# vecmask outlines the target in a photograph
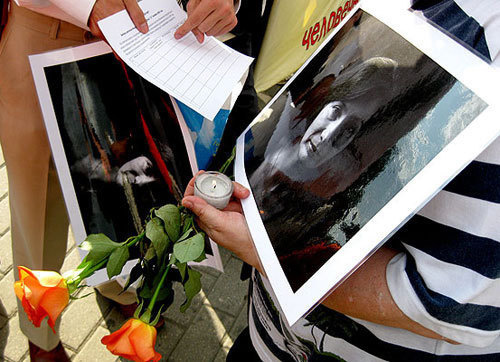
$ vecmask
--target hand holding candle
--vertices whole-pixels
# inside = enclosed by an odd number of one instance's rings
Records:
[[[224,209],[228,204],[233,192],[233,183],[227,176],[221,173],[213,171],[209,171],[198,175],[195,180],[194,187],[194,195],[201,198],[211,205],[219,209]]]
[[[231,251],[241,259],[258,270],[263,275],[265,275],[259,261],[243,212],[240,201],[250,196],[250,191],[240,184],[236,182],[231,183],[234,189],[229,193],[231,195],[229,204],[222,210],[217,210],[205,200],[200,200],[201,197],[195,197],[196,188],[196,184],[204,180],[206,176],[200,179],[199,177],[207,173],[200,172],[196,176],[192,178],[187,187],[182,201],[182,205],[193,212],[196,217],[196,223],[211,239],[221,246]],[[206,181],[210,187],[213,180]]]

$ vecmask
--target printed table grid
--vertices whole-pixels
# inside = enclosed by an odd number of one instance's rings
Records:
[[[168,89],[176,91],[198,106],[202,106],[206,103],[214,89],[220,84],[221,78],[236,60],[230,61],[227,56],[228,50],[218,48],[216,42],[208,42],[203,46],[195,50],[189,46],[197,41],[193,38],[186,37],[180,41],[171,39],[163,43],[157,39],[139,56],[134,59],[134,63]],[[182,61],[178,55],[188,56],[188,61]]]

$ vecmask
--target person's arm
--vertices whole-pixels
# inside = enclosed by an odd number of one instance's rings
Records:
[[[125,9],[128,13],[132,21],[138,30],[143,33],[147,33],[149,29],[148,25],[142,10],[139,6],[136,0],[96,0],[92,10],[89,15],[88,20],[88,26],[93,35],[103,39],[105,39],[97,23],[100,20]],[[62,1],[60,0],[52,0],[55,1]]]
[[[13,0],[20,6],[36,12],[62,20],[71,23],[84,29],[89,29],[94,35],[103,39],[103,35],[97,25],[98,21],[119,11],[126,9],[138,30],[144,33],[148,31],[146,20],[142,11],[138,5],[136,0],[80,0],[76,1],[64,0],[46,0],[42,1],[32,0]]]
[[[421,325],[407,317],[398,307],[391,295],[386,278],[386,271],[388,263],[399,253],[387,247],[382,247],[376,252],[326,298],[322,303],[329,308],[352,317],[387,326],[404,329],[419,335],[435,339],[444,340],[451,343],[456,343]]]
[[[234,188],[233,197],[225,209],[221,211],[207,204],[203,199],[194,196],[194,177],[189,183],[187,187],[181,204],[191,210],[197,217],[197,223],[207,234],[207,235],[221,246],[231,251],[241,259],[258,270],[263,275],[263,272],[255,250],[245,218],[243,215],[242,208],[239,200],[249,196],[249,190],[234,181]],[[201,170],[197,175],[203,172]]]
[[[429,338],[453,342],[415,322],[402,313],[393,300],[387,285],[385,274],[387,265],[397,252],[388,248],[382,247],[354,273],[327,297],[323,302],[325,306],[355,318],[393,327],[404,329]],[[264,273],[255,250],[249,230],[242,212],[239,200],[248,197],[249,191],[238,183],[234,183],[235,187],[234,200],[222,211],[215,209],[200,198],[194,196],[193,187],[194,177],[187,187],[182,204],[193,212],[197,217],[198,225],[207,233],[209,237],[223,247],[230,250],[244,261],[254,267],[262,274]]]
[[[42,1],[32,0],[14,0],[18,6],[24,7],[35,12],[62,20],[73,24],[79,27],[88,29],[87,24],[88,19],[96,0],[80,0],[76,1],[60,0],[46,0]]]

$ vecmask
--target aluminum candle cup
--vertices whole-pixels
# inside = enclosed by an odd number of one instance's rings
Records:
[[[208,203],[218,209],[224,209],[228,204],[233,192],[233,183],[227,176],[219,172],[209,171],[196,176],[194,187],[194,195],[203,199]]]

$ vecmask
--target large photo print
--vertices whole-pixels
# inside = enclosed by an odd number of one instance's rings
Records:
[[[169,203],[176,204],[180,202],[185,188],[199,166],[206,168],[217,148],[212,144],[205,141],[200,147],[196,139],[207,139],[206,132],[217,142],[222,135],[231,105],[221,109],[214,122],[205,119],[141,77],[115,56],[104,42],[75,47],[33,56],[30,59],[54,160],[62,188],[76,242],[81,243],[87,235],[101,233],[113,240],[121,242],[141,232],[153,208],[158,208]],[[216,244],[206,238],[206,260],[200,263],[222,270],[222,265]],[[101,270],[87,281],[93,285],[106,280],[105,272]],[[125,274],[134,263],[129,261],[124,270]]]
[[[491,97],[485,101],[483,92],[474,91],[417,46],[419,35],[404,30],[413,37],[412,41],[387,24],[389,15],[381,21],[382,10],[367,12],[361,5],[332,37],[309,60],[273,99],[238,140],[236,179],[251,188],[253,198],[242,203],[259,256],[288,321],[292,323],[319,302],[328,291],[347,277],[467,163],[491,142],[494,136],[486,131],[476,140],[463,135],[468,127],[479,119],[491,118],[488,109]],[[460,135],[459,142],[464,142],[460,153],[443,152]],[[418,23],[433,37],[437,36],[439,45],[444,35],[430,25]],[[437,172],[434,181],[429,165],[436,169],[435,162],[442,162],[444,173]],[[450,39],[444,39],[451,47],[450,53],[466,51]],[[471,54],[462,64],[483,62]],[[454,158],[452,169],[443,157]],[[474,144],[477,150],[467,150],[466,144]],[[406,17],[417,17],[405,8]],[[418,191],[413,196],[409,186]],[[406,206],[400,200],[411,200]],[[376,232],[370,235],[367,226]],[[457,63],[449,67],[457,70]]]
[[[303,71],[270,108],[272,112],[269,118],[253,126],[246,134],[245,167],[254,196],[270,239],[293,289],[298,289],[424,166],[487,106],[481,99],[433,61],[377,19],[360,10]]]
[[[114,240],[125,240],[128,236],[140,233],[151,208],[177,202],[192,174],[179,126],[169,96],[144,80],[118,60],[112,53],[63,64],[46,67],[45,72],[54,109],[78,202],[87,233],[103,233]]]

